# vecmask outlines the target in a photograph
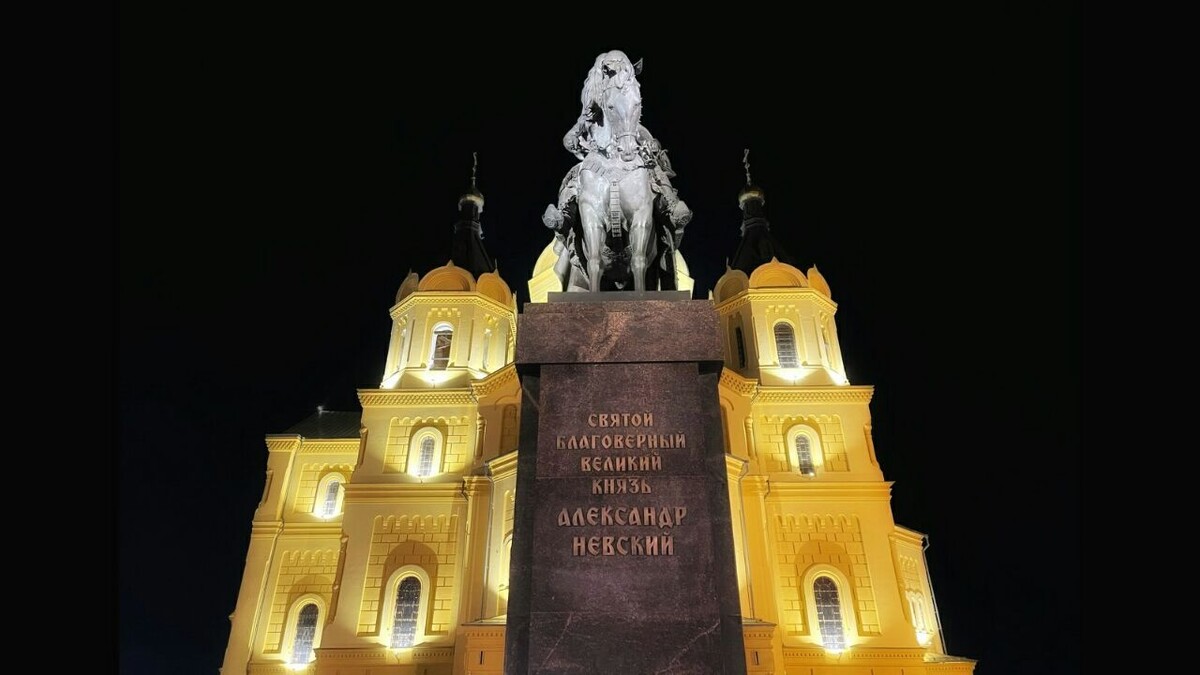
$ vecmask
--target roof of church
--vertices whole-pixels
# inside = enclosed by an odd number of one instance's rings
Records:
[[[747,228],[729,265],[732,269],[738,269],[749,275],[762,264],[769,263],[773,259],[795,266],[798,262],[782,246],[774,237],[766,226],[762,225],[755,227]]]
[[[286,434],[295,434],[312,439],[335,439],[358,438],[362,413],[358,412],[320,411],[287,429]]]

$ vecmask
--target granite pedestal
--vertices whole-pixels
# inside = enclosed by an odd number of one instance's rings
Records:
[[[718,319],[711,302],[642,293],[618,300],[618,294],[585,294],[576,302],[564,293],[548,303],[527,305],[518,321],[517,366],[524,387],[505,654],[505,674],[554,673],[678,674],[745,673],[745,664],[717,386],[723,356]]]

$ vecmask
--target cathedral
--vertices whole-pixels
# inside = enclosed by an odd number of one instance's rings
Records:
[[[496,270],[480,239],[484,196],[473,186],[461,196],[447,264],[402,280],[391,308],[392,332],[378,387],[358,390],[361,412],[322,411],[266,438],[265,488],[251,524],[251,537],[223,664],[222,675],[304,673],[323,675],[478,675],[503,673],[523,389],[514,363],[519,310],[515,294]],[[770,233],[763,190],[748,181],[737,196],[743,213],[741,240],[726,272],[706,294],[719,317],[724,356],[718,387],[746,673],[968,674],[975,662],[946,654],[924,554],[926,536],[893,522],[889,487],[873,449],[870,406],[873,387],[848,381],[839,346],[832,289],[815,266],[801,271]],[[532,303],[546,302],[563,284],[553,270],[559,254],[548,244],[527,282]],[[675,251],[676,288],[692,291],[686,261]]]
[[[640,121],[640,64],[615,51],[601,54],[585,82],[580,119],[563,141],[579,160],[542,220],[554,232],[526,281],[530,299],[523,312],[482,243],[484,197],[474,184],[459,197],[447,264],[403,279],[390,309],[391,335],[378,387],[357,390],[361,411],[320,411],[280,433],[266,435],[266,470],[221,672],[225,675],[492,675],[525,673],[899,675],[970,674],[975,661],[946,654],[924,552],[927,538],[893,522],[890,489],[874,451],[870,408],[873,386],[850,383],[843,364],[831,287],[815,266],[802,271],[771,233],[763,190],[749,178],[738,194],[742,237],[723,275],[700,301],[677,242],[692,213],[674,191],[666,153]]]

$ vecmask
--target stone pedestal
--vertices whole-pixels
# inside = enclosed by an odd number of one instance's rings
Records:
[[[746,673],[717,389],[722,357],[718,319],[710,301],[644,299],[644,294],[625,300],[590,297],[527,306],[518,320],[517,362],[524,391],[505,653],[505,673],[618,673],[623,674]]]

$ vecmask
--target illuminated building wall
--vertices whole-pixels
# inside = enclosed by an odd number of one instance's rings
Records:
[[[475,273],[452,263],[404,280],[390,313],[394,324],[379,388],[358,391],[362,413],[321,412],[285,433],[268,435],[266,487],[253,519],[250,546],[222,672],[227,675],[303,672],[332,675],[432,675],[502,673],[521,395],[513,360],[517,306],[509,286],[494,272]],[[924,555],[925,536],[893,523],[889,488],[872,445],[870,404],[873,388],[848,382],[838,341],[832,292],[821,274],[772,259],[726,272],[710,293],[725,332],[726,358],[720,390],[748,673],[899,675],[973,672],[974,662],[945,655]],[[552,255],[543,255],[530,282],[531,297],[544,298]]]

